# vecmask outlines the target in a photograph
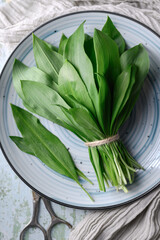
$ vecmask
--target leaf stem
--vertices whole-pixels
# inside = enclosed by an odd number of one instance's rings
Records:
[[[78,175],[79,176],[83,178],[83,179],[87,181],[92,185],[94,185],[92,181],[88,178],[87,177],[87,176],[76,167],[76,171]]]
[[[84,187],[78,182],[77,182],[80,187],[81,187],[91,200],[93,203],[94,201],[94,200]]]

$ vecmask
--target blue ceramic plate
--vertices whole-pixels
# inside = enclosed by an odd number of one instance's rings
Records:
[[[160,183],[160,118],[159,113],[160,105],[159,101],[160,95],[160,39],[153,31],[133,20],[120,15],[105,12],[95,11],[82,12],[71,14],[54,19],[39,27],[33,32],[39,37],[58,47],[62,32],[69,37],[83,21],[86,20],[85,27],[85,32],[92,35],[95,27],[101,29],[105,22],[108,14],[125,39],[128,47],[141,43],[145,46],[149,53],[150,59],[150,69],[148,77],[145,82],[139,99],[129,119],[122,128],[120,132],[121,138],[131,153],[135,158],[145,169],[145,171],[139,171],[136,176],[134,184],[128,186],[129,193],[126,194],[121,191],[117,192],[112,187],[103,192],[99,192],[95,174],[91,164],[89,160],[87,148],[82,141],[73,134],[65,129],[42,118],[41,121],[50,131],[57,135],[70,151],[77,166],[94,182],[94,187],[85,181],[81,181],[84,187],[88,190],[96,201],[92,203],[85,193],[81,190],[77,184],[70,179],[59,174],[53,171],[46,166],[38,159],[20,151],[13,142],[9,139],[9,135],[20,135],[15,124],[11,111],[10,103],[23,107],[21,100],[17,95],[13,87],[12,80],[12,68],[15,57],[30,67],[35,65],[32,46],[32,35],[27,36],[18,46],[8,60],[1,74],[0,89],[0,120],[1,142],[2,149],[8,161],[13,169],[23,181],[33,189],[54,201],[71,207],[93,209],[111,207],[124,204],[132,201],[140,197],[148,192]]]

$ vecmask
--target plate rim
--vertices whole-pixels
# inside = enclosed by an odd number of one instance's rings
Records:
[[[0,136],[0,147],[5,158],[11,168],[15,173],[29,188],[37,193],[41,196],[57,204],[59,204],[63,206],[76,209],[87,210],[102,210],[115,208],[121,206],[125,206],[138,200],[144,197],[154,190],[160,186],[160,181],[157,183],[155,185],[145,192],[134,198],[123,203],[116,204],[108,206],[98,207],[92,207],[94,206],[88,207],[76,206],[74,205],[65,203],[54,199],[46,195],[35,188],[23,178],[20,174],[15,168],[10,161],[3,147],[2,141]],[[7,59],[1,71],[0,76],[0,81],[9,61],[13,55],[22,43],[36,31],[49,23],[68,16],[80,14],[85,13],[102,13],[116,15],[130,20],[139,24],[150,31],[154,34],[160,39],[160,35],[158,34],[152,29],[146,25],[131,17],[129,17],[125,15],[114,12],[109,11],[97,10],[85,10],[87,11],[83,11],[73,12],[56,17],[42,24],[36,28],[24,37],[16,47],[11,53]]]

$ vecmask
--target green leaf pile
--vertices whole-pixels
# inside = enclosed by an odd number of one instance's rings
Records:
[[[119,129],[129,116],[137,100],[144,81],[149,70],[149,59],[148,54],[142,44],[138,45],[126,50],[125,41],[108,16],[108,18],[102,30],[95,29],[92,37],[84,33],[84,23],[82,23],[74,33],[68,39],[63,33],[62,35],[58,49],[50,44],[40,39],[33,34],[33,51],[37,67],[29,68],[16,59],[13,68],[13,82],[16,92],[23,101],[24,105],[28,110],[53,122],[71,131],[85,142],[100,140],[117,134]],[[78,175],[88,180],[75,166],[70,156],[63,143],[40,124],[39,120],[30,113],[15,106],[12,107],[13,114],[18,127],[24,138],[14,137],[11,138],[21,150],[28,153],[36,156],[47,165],[56,171],[74,180],[80,185]],[[127,192],[126,184],[133,182],[135,172],[139,169],[143,169],[127,151],[121,140],[94,147],[88,147],[89,157],[95,171],[100,190],[105,192],[106,186],[110,185]]]

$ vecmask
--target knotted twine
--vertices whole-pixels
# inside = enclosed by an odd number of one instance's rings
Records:
[[[90,142],[85,142],[85,145],[89,147],[93,147],[100,146],[106,144],[110,144],[108,143],[114,142],[118,140],[119,140],[119,135],[117,132],[117,134],[106,138],[101,140],[98,140]]]

